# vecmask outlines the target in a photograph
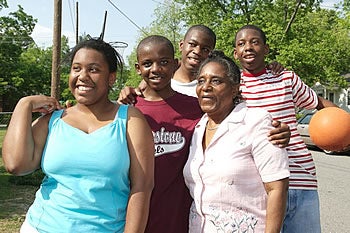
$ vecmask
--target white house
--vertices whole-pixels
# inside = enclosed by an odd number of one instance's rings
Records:
[[[350,73],[349,73],[345,75],[344,76],[348,83],[348,84],[347,88],[331,87],[324,85],[323,85],[318,82],[311,88],[314,89],[318,95],[326,99],[331,101],[340,107],[348,112],[350,112]]]

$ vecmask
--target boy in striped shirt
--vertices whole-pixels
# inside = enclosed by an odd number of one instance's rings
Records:
[[[234,57],[239,60],[242,67],[242,85],[241,83],[242,97],[246,102],[248,107],[255,107],[264,108],[270,112],[274,119],[285,123],[289,125],[291,132],[291,136],[289,144],[286,148],[289,156],[289,166],[291,174],[289,181],[289,189],[287,209],[282,232],[284,233],[299,232],[309,232],[316,233],[321,232],[320,222],[319,201],[317,190],[316,168],[311,154],[298,133],[296,129],[297,121],[295,107],[310,109],[321,109],[325,107],[337,106],[331,102],[320,97],[297,76],[294,72],[286,70],[278,74],[273,74],[266,69],[265,58],[269,51],[269,47],[266,43],[266,35],[259,27],[252,25],[247,25],[239,29],[236,35],[235,40]]]

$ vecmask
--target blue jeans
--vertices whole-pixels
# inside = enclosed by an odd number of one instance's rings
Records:
[[[320,214],[319,201],[318,192],[315,190],[307,190],[289,189],[288,193],[287,208],[285,217],[281,233],[321,233]]]

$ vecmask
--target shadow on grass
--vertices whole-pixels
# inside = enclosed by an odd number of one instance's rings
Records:
[[[25,217],[25,215],[29,207],[32,203],[35,197],[35,193],[39,187],[42,179],[44,175],[40,170],[33,173],[29,175],[20,177],[9,175],[1,164],[0,169],[0,231],[3,232],[9,232],[13,228],[17,230],[17,232]]]
[[[11,174],[7,173],[3,165],[2,156],[2,144],[6,129],[0,128],[0,232],[13,233],[18,233],[21,225],[24,220],[26,212],[31,204],[33,203],[36,191],[39,187],[43,177],[44,177],[43,173],[39,170],[29,175],[19,177],[10,175]]]
[[[9,217],[18,216],[23,216],[32,202],[33,202],[36,191],[39,187],[44,174],[40,171],[37,171],[30,175],[18,177],[3,173],[2,166],[0,173],[0,185],[1,189],[0,194],[0,219]]]
[[[24,221],[25,215],[30,205],[33,203],[36,191],[39,187],[41,182],[44,175],[40,170],[26,176],[20,177],[13,176],[7,173],[3,165],[2,156],[2,144],[6,129],[0,128],[0,232],[13,233],[18,233],[23,221]]]
[[[25,219],[25,215],[29,207],[33,202],[35,197],[35,193],[39,187],[43,176],[44,176],[41,171],[37,171],[29,175],[19,177],[8,174],[4,168],[1,162],[0,167],[0,232],[12,233],[19,232],[20,227]]]

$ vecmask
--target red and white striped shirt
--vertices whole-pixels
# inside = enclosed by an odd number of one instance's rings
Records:
[[[296,129],[297,121],[295,107],[310,109],[315,109],[318,103],[317,94],[300,79],[294,72],[286,71],[276,75],[272,74],[269,70],[264,70],[256,74],[242,73],[241,87],[242,95],[248,107],[256,107],[263,108],[270,112],[274,120],[283,122],[289,125],[291,132],[291,136],[289,144],[287,148],[289,159],[289,166],[291,174],[289,181],[289,187],[292,189],[302,189],[313,190],[317,189],[316,168],[311,154]]]

